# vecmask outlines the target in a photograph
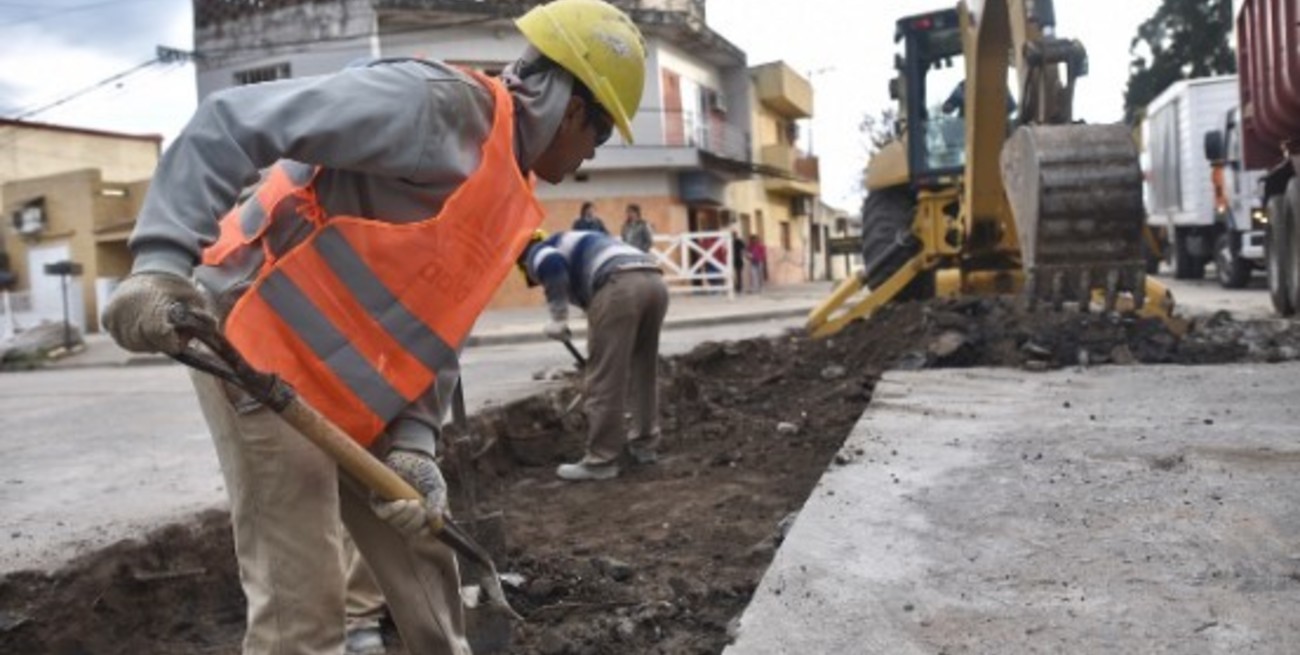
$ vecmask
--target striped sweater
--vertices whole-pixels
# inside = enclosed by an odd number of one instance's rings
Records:
[[[529,248],[524,255],[525,268],[529,278],[543,286],[552,319],[559,321],[567,320],[569,303],[573,303],[584,309],[588,307],[595,292],[614,271],[630,269],[658,270],[657,261],[653,255],[642,252],[609,235],[586,231],[568,231],[555,234]]]

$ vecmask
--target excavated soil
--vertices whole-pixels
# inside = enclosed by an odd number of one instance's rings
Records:
[[[1300,328],[1287,321],[1238,322],[1222,314],[1192,322],[1181,339],[1160,322],[1073,313],[1023,313],[1009,301],[983,299],[895,305],[829,339],[815,342],[798,335],[729,343],[705,343],[686,355],[664,360],[661,392],[665,438],[659,463],[630,469],[613,482],[566,485],[553,479],[553,465],[581,455],[582,412],[560,416],[575,392],[573,387],[480,414],[472,420],[473,447],[443,466],[453,479],[453,504],[462,519],[470,517],[469,497],[457,490],[472,474],[479,513],[502,511],[505,535],[497,560],[503,572],[512,573],[509,599],[527,620],[514,628],[510,653],[549,655],[658,653],[677,655],[719,653],[728,642],[728,627],[743,610],[794,515],[868,403],[881,372],[896,367],[1005,366],[1035,370],[1079,365],[1159,363],[1203,364],[1294,359],[1300,352]],[[238,653],[243,609],[225,515],[213,514],[93,553],[55,574],[18,573],[0,580],[0,652],[68,655]]]

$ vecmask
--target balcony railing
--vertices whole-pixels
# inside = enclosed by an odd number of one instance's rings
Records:
[[[693,113],[663,111],[665,124],[664,145],[672,147],[693,147],[717,156],[739,162],[749,163],[751,159],[750,150],[750,133],[739,125],[726,121],[719,112],[706,117]]]

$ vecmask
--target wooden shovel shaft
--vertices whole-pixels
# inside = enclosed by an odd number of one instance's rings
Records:
[[[300,433],[326,452],[344,470],[378,495],[382,499],[391,501],[405,499],[422,500],[420,493],[411,485],[299,397],[295,397],[281,412],[281,416]],[[434,530],[442,529],[440,524]]]

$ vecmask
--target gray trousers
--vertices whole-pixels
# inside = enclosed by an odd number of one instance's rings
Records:
[[[244,414],[234,409],[223,383],[207,374],[191,374],[218,456],[229,499],[235,546],[242,587],[248,602],[243,655],[343,655],[347,568],[342,551],[341,519],[374,575],[408,651],[425,655],[469,655],[456,559],[449,549],[432,538],[411,544],[370,510],[369,491],[339,472],[331,458],[265,407]]]
[[[586,463],[598,465],[618,461],[628,440],[640,447],[654,448],[659,439],[657,392],[657,363],[660,331],[668,306],[668,293],[660,272],[647,270],[629,270],[614,273],[596,292],[587,309],[589,358],[586,369],[586,397],[585,408],[589,424]],[[625,403],[630,397],[634,423],[629,434],[624,425]]]

